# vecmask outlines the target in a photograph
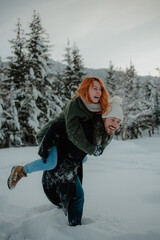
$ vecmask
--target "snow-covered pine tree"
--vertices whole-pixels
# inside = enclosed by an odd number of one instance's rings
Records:
[[[132,102],[129,102],[128,105],[129,116],[128,119],[128,132],[129,138],[134,139],[132,138],[137,138],[140,136],[142,136],[142,127],[144,111],[144,100],[142,90],[142,85],[140,84],[140,80],[136,73],[137,72],[134,72],[135,74],[132,80],[132,86],[133,84],[132,93]]]
[[[18,115],[17,117],[18,125],[20,126],[19,131],[17,134],[18,140],[20,135],[23,139],[23,124],[24,126],[23,118],[23,111],[22,109],[24,104],[25,98],[25,90],[26,86],[25,77],[27,75],[28,67],[28,63],[26,57],[26,49],[25,51],[26,43],[26,39],[24,33],[21,26],[20,19],[18,19],[15,30],[16,36],[14,39],[10,40],[12,52],[12,56],[8,57],[9,61],[8,74],[9,80],[10,78],[13,85],[12,88],[12,96],[14,96],[14,99],[12,99],[12,105],[14,105],[13,100],[15,103],[15,107],[16,109],[13,108],[15,113],[17,111]]]
[[[3,146],[4,138],[4,132],[2,128],[4,120],[3,117],[3,105],[4,103],[3,102],[1,90],[0,91],[0,148],[2,144]],[[0,85],[0,90],[1,88],[1,84]],[[1,82],[1,79],[0,81]]]
[[[46,87],[45,91],[46,95],[46,99],[48,100],[47,112],[47,116],[48,120],[52,119],[58,114],[61,112],[65,104],[64,97],[64,89],[62,77],[60,70],[56,73],[53,71],[52,70],[53,66],[53,62],[50,58],[50,60],[48,60],[47,64],[51,70],[46,82]]]
[[[159,76],[158,81],[157,80],[155,86],[156,86],[155,101],[154,110],[155,108],[155,125],[158,130],[158,134],[159,133],[160,121],[160,68],[155,69],[159,72]]]
[[[116,83],[116,88],[114,94],[114,95],[118,95],[122,97],[124,94],[124,86],[123,88],[124,84],[125,74],[123,70],[120,68],[118,69],[117,70],[115,75]]]
[[[3,146],[4,142],[4,136],[5,138],[4,134],[4,130],[2,128],[4,120],[3,115],[3,104],[4,104],[2,96],[3,96],[2,87],[3,76],[3,72],[1,71],[3,71],[3,67],[1,57],[0,58],[0,147]]]
[[[37,123],[38,123],[37,129],[41,128],[49,119],[50,118],[50,114],[48,110],[49,105],[52,100],[51,95],[52,95],[52,91],[50,75],[50,69],[48,65],[49,55],[49,49],[50,47],[47,35],[41,24],[41,20],[39,15],[35,10],[33,13],[33,17],[32,21],[29,26],[30,28],[30,33],[28,33],[29,38],[27,41],[28,56],[29,66],[29,76],[28,78],[32,83],[34,87],[34,92],[36,92],[36,103],[35,103],[39,110],[39,115],[37,115],[38,119]]]
[[[1,82],[1,92],[2,106],[2,113],[1,118],[2,116],[1,124],[2,134],[2,138],[0,142],[0,145],[5,147],[21,145],[22,144],[20,136],[20,126],[18,118],[18,114],[15,102],[16,97],[16,93],[15,93],[13,80],[9,78],[5,77],[4,77]]]
[[[3,102],[5,102],[5,104],[3,104],[3,116],[5,120],[2,126],[4,130],[5,136],[5,145],[8,146],[13,145],[17,145],[21,144],[20,135],[20,130],[19,113],[21,109],[21,103],[22,103],[24,99],[24,95],[25,83],[24,78],[26,71],[26,64],[24,50],[25,44],[25,40],[21,26],[20,19],[18,19],[18,22],[16,26],[17,27],[15,31],[16,35],[15,39],[10,40],[12,51],[12,56],[8,57],[9,61],[5,76],[2,83],[3,93],[2,92],[3,98]]]
[[[24,145],[35,145],[36,143],[35,136],[39,129],[39,124],[38,119],[40,112],[36,104],[37,94],[37,90],[32,82],[32,79],[28,79],[30,78],[30,75],[26,75],[25,84],[26,82],[25,93],[25,98],[21,109],[22,115],[21,120],[23,128],[22,139]]]
[[[160,89],[156,92],[155,101],[155,126],[158,130],[158,134],[159,133],[160,121]]]
[[[71,99],[71,91],[70,87],[72,83],[72,82],[74,79],[74,71],[72,63],[72,50],[70,45],[70,41],[68,39],[67,43],[67,47],[65,49],[64,59],[63,62],[65,62],[66,66],[62,74],[63,74],[63,82],[64,90],[65,100],[66,102]]]
[[[64,60],[63,60],[66,64],[66,66],[62,74],[63,76],[64,91],[66,99],[66,102],[70,99],[75,95],[75,91],[82,80],[83,76],[86,75],[83,71],[84,69],[83,62],[82,58],[80,54],[80,51],[77,46],[76,43],[74,43],[72,48],[70,45],[70,43],[68,39],[66,50],[65,48]]]
[[[64,88],[64,84],[63,79],[64,81],[62,73],[60,70],[57,70],[55,74],[54,72],[54,78],[55,92],[56,96],[60,97],[60,100],[61,98],[64,102],[65,99],[64,94],[65,96]]]
[[[25,49],[26,40],[24,36],[24,32],[21,27],[20,19],[18,19],[18,21],[16,25],[15,34],[16,32],[16,37],[8,42],[12,43],[11,44],[12,54],[12,56],[8,57],[9,61],[8,73],[8,77],[13,80],[15,95],[16,99],[15,100],[17,110],[20,111],[22,100],[23,102],[24,97],[25,81],[25,77],[27,69],[27,64],[25,54],[26,56]]]
[[[72,83],[71,81],[69,88],[70,86],[71,93],[71,97],[74,96],[75,92],[75,91],[81,82],[85,74],[84,71],[83,73],[84,67],[82,57],[80,54],[80,51],[75,42],[72,49],[72,61],[74,76],[73,74]]]
[[[135,68],[133,64],[131,63],[130,62],[130,66],[126,68],[124,79],[124,85],[123,87],[124,91],[123,100],[123,104],[124,120],[122,124],[121,135],[124,140],[128,138],[132,138],[137,137],[139,132],[138,129],[138,123],[136,123],[135,119],[136,113],[137,115],[140,107],[139,106],[138,98],[139,96],[139,88],[137,76]],[[136,98],[137,95],[137,100]]]
[[[107,89],[110,95],[113,96],[115,95],[116,85],[115,73],[116,73],[114,66],[110,60],[109,65],[109,67],[107,69],[107,75],[104,82]]]
[[[123,85],[124,77],[124,73],[120,68],[119,70],[115,69],[115,68],[112,62],[110,60],[109,64],[109,68],[107,68],[106,75],[105,80],[104,78],[104,83],[110,95],[110,97],[113,97],[114,95],[118,95],[122,97],[123,95],[123,90],[124,92]]]
[[[156,125],[156,101],[157,87],[153,81],[151,81],[149,77],[148,78],[145,83],[143,87],[143,95],[145,100],[144,107],[144,111],[143,109],[144,114],[143,125],[143,129],[148,129],[149,133],[149,135],[154,134],[154,128]]]

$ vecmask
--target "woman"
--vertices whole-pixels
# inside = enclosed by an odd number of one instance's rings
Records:
[[[82,82],[76,92],[77,96],[70,101],[62,112],[51,121],[39,132],[37,136],[37,141],[39,145],[47,129],[51,126],[53,122],[61,121],[65,121],[67,133],[69,140],[73,142],[77,147],[91,155],[96,151],[96,146],[87,141],[82,125],[88,120],[98,113],[103,114],[107,112],[109,104],[108,101],[109,94],[105,88],[103,83],[99,78],[95,77],[86,77]]]
[[[13,189],[21,178],[32,172],[43,170],[45,171],[43,175],[43,184],[44,190],[50,201],[58,206],[63,208],[64,211],[68,216],[69,225],[73,226],[81,224],[82,210],[83,212],[84,195],[80,180],[82,181],[82,159],[88,154],[97,156],[103,153],[106,142],[93,137],[94,128],[102,125],[102,119],[100,124],[96,124],[97,119],[101,119],[101,115],[108,110],[108,94],[101,80],[96,77],[86,77],[82,82],[76,92],[77,96],[69,102],[69,103],[61,113],[61,114],[47,124],[37,136],[38,142],[42,141],[39,151],[39,155],[43,158],[41,159],[22,166],[14,166],[8,179],[8,185],[9,189]]]

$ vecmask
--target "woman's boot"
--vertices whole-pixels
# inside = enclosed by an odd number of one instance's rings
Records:
[[[27,177],[27,174],[23,171],[24,167],[22,166],[14,166],[11,171],[11,173],[8,179],[8,188],[11,190],[13,190],[18,182],[22,177]]]

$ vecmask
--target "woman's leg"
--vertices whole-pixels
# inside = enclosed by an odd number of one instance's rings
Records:
[[[68,209],[68,221],[70,226],[82,225],[81,224],[81,220],[83,211],[84,201],[84,194],[82,186],[78,177],[77,178],[76,183],[76,187],[75,192],[70,201]]]
[[[43,159],[36,160],[30,163],[25,165],[24,167],[24,171],[26,174],[38,171],[50,170],[55,168],[57,165],[57,148],[54,146],[51,150],[47,159],[46,163],[43,162]]]
[[[26,177],[28,173],[30,173],[38,171],[50,170],[55,168],[57,164],[57,148],[54,146],[51,150],[46,162],[45,164],[43,161],[43,159],[41,159],[37,160],[25,165],[24,167],[22,166],[14,166],[11,171],[11,173],[8,179],[7,183],[10,190],[14,189],[19,180],[23,177]]]

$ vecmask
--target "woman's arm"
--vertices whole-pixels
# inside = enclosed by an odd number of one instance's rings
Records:
[[[84,111],[86,110],[81,109],[77,100],[76,98],[75,100],[70,102],[70,104],[66,107],[65,112],[65,117],[66,129],[68,136],[69,140],[81,150],[88,154],[92,155],[95,151],[96,150],[96,146],[89,141],[86,137],[81,121],[85,122],[86,121],[90,118],[91,118],[91,114],[88,113],[88,110]]]

